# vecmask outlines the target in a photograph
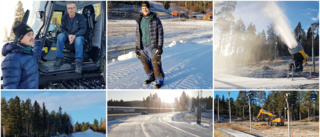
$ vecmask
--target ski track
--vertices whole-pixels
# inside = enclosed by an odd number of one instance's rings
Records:
[[[165,48],[162,57],[162,65],[165,76],[165,83],[160,89],[205,89],[212,88],[212,43],[208,42],[199,44],[199,43],[190,42],[188,43],[179,43],[175,46],[170,48]],[[120,61],[113,62],[108,64],[108,88],[111,89],[152,89],[155,84],[154,82],[148,85],[143,85],[143,81],[147,79],[142,64],[138,58],[133,58],[128,60]]]

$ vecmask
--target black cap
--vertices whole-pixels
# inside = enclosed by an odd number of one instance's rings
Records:
[[[150,6],[150,3],[148,1],[144,1],[141,3],[141,7],[147,7],[149,10]]]
[[[31,31],[33,31],[32,28],[27,25],[23,23],[22,23],[18,25],[13,28],[13,31],[15,35],[17,41],[19,42],[24,36],[26,34]]]

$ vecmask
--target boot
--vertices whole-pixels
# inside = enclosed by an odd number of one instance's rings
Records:
[[[154,87],[154,89],[160,89],[163,84],[159,84],[157,83]]]
[[[56,61],[54,65],[54,67],[57,67],[58,68],[63,65],[63,58],[62,57],[58,57],[57,56]]]
[[[81,75],[82,71],[82,60],[76,59],[75,63],[76,61],[76,66],[75,71],[76,73],[80,73]]]
[[[143,83],[145,84],[149,84],[154,81],[155,81],[155,77],[153,72],[152,75],[148,78],[150,79],[148,79]]]

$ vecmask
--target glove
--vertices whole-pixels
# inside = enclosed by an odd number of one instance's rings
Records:
[[[157,53],[159,56],[163,53],[162,46],[158,46],[157,51]]]
[[[136,47],[135,51],[137,56],[140,56],[140,52],[138,51],[140,51],[137,46]]]

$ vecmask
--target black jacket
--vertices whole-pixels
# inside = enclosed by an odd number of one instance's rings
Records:
[[[75,18],[74,16],[74,21],[72,24],[70,21],[69,14],[64,15],[62,18],[60,27],[62,32],[63,33],[68,37],[69,34],[72,34],[78,36],[83,36],[85,34],[87,27],[86,23],[85,18],[83,15],[76,13]]]
[[[157,18],[156,14],[152,12],[149,13],[154,15],[150,22],[149,23],[149,30],[151,46],[152,51],[154,51],[155,52],[158,47],[159,46],[163,46],[163,27],[161,22],[159,18]],[[136,34],[136,48],[137,46],[139,50],[143,49],[142,40],[142,35],[140,27],[140,23],[142,19],[143,15],[141,14],[139,18],[135,21],[137,21]]]

